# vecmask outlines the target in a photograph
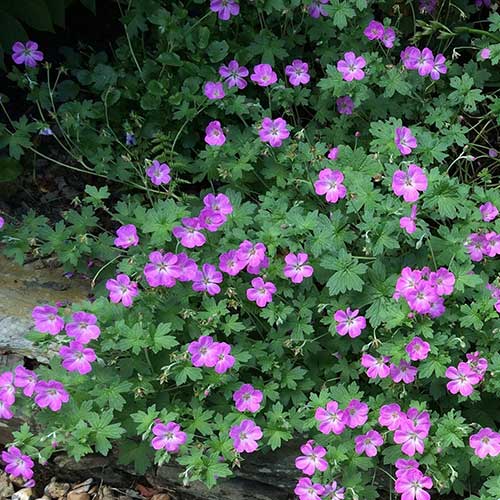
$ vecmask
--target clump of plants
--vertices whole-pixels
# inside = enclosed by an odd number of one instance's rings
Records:
[[[18,226],[5,216],[4,253],[21,261],[27,253],[57,257],[69,272],[88,275],[94,297],[80,304],[41,304],[33,310],[34,327],[28,338],[58,355],[34,372],[21,366],[0,375],[0,418],[9,419],[16,413],[34,416],[39,432],[24,424],[2,456],[7,472],[33,482],[33,466],[63,450],[76,460],[94,451],[106,455],[115,446],[121,463],[133,463],[138,473],[173,460],[184,467],[183,481],[201,480],[211,487],[243,463],[247,454],[279,449],[286,440],[298,439],[296,496],[301,500],[386,498],[396,493],[404,500],[447,497],[489,500],[500,496],[499,393],[500,232],[497,145],[500,108],[496,90],[500,57],[500,16],[487,4],[420,2],[367,4],[364,0],[259,0],[240,4],[234,0],[179,2],[166,7],[159,1],[122,2],[124,34],[112,57],[98,52],[85,59],[68,49],[61,67],[43,59],[43,48],[23,40],[13,46],[11,79],[24,89],[39,114],[13,120],[3,99],[0,103],[7,117],[0,141],[14,159],[40,157],[95,179],[54,226],[33,210]],[[65,151],[65,161],[53,156],[56,148]]]

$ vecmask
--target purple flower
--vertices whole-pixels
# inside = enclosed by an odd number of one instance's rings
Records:
[[[473,233],[469,235],[469,237],[465,243],[465,247],[469,254],[472,261],[476,262],[480,262],[483,258],[483,257],[486,252],[484,247],[485,239],[483,235]]]
[[[400,426],[402,418],[406,418],[399,405],[395,403],[391,404],[385,405],[380,408],[379,418],[378,421],[380,425],[387,428],[392,431],[397,430]]]
[[[130,307],[133,303],[134,297],[138,295],[138,286],[136,282],[132,282],[128,276],[124,274],[119,274],[116,278],[107,280],[106,284],[106,288],[109,292],[109,299],[114,303],[122,303],[126,307]]]
[[[216,195],[212,194],[208,194],[203,198],[203,202],[206,208],[208,208],[215,212],[225,216],[229,215],[233,212],[233,208],[229,199],[225,194],[220,193]]]
[[[403,476],[408,472],[414,470],[418,470],[419,468],[419,463],[415,460],[411,460],[399,459],[395,461],[396,473],[396,477],[398,478]]]
[[[340,114],[347,115],[351,115],[353,112],[354,107],[354,103],[350,96],[342,96],[337,99],[336,102],[337,109]]]
[[[445,268],[440,268],[435,272],[430,273],[429,277],[429,281],[435,289],[437,295],[441,296],[445,295],[449,295],[453,292],[456,279],[453,273],[449,271]]]
[[[334,147],[330,149],[328,153],[327,158],[331,160],[337,160],[338,158],[339,153],[339,149],[338,147]]]
[[[4,218],[0,216],[0,229],[2,229],[5,223]]]
[[[187,350],[191,356],[191,361],[194,367],[200,367],[205,366],[208,367],[214,367],[217,362],[218,348],[219,344],[213,341],[212,337],[208,336],[201,336],[199,339],[190,343]]]
[[[35,392],[35,402],[39,407],[44,408],[48,407],[53,411],[59,411],[61,408],[63,403],[67,403],[69,400],[69,395],[64,388],[63,384],[54,380],[50,380],[48,381],[40,381],[36,384],[34,392]]]
[[[366,434],[355,437],[355,449],[356,453],[360,455],[364,453],[369,457],[373,457],[377,455],[378,451],[378,447],[382,445],[384,441],[380,433],[374,430],[369,430]]]
[[[403,381],[403,383],[408,384],[414,382],[418,371],[418,369],[407,362],[401,359],[399,365],[391,364],[390,369],[390,373],[392,380],[396,383]]]
[[[244,89],[248,84],[245,78],[250,74],[247,68],[243,66],[239,66],[239,61],[233,60],[228,63],[228,66],[222,65],[219,70],[219,75],[224,78],[226,83],[229,89],[236,86],[240,89]]]
[[[211,81],[205,83],[204,89],[204,93],[206,97],[210,100],[216,100],[223,99],[225,96],[223,85],[221,82],[209,82]]]
[[[210,0],[210,10],[217,13],[219,19],[225,21],[229,20],[231,16],[235,16],[239,14],[240,10],[239,4],[234,0]]]
[[[334,313],[334,318],[337,323],[336,328],[337,333],[342,336],[349,335],[350,338],[357,338],[366,327],[366,318],[363,316],[358,316],[359,312],[359,308],[352,311],[349,307],[345,310],[339,310]]]
[[[262,141],[263,142],[268,143],[272,147],[281,147],[283,140],[287,139],[291,135],[287,128],[287,123],[284,119],[280,118],[272,119],[267,117],[263,119],[261,127],[259,130],[259,135]]]
[[[408,217],[401,217],[400,220],[400,227],[405,230],[408,234],[413,234],[416,230],[416,221],[417,209],[417,205],[413,205],[411,208],[410,216]]]
[[[336,170],[334,171],[328,168],[326,168],[320,171],[317,182],[315,180],[314,186],[316,194],[321,195],[325,195],[326,201],[333,203],[337,203],[339,199],[345,198],[347,192],[346,188],[342,183],[344,179],[344,175],[340,171]]]
[[[63,368],[71,372],[76,371],[82,375],[89,373],[92,369],[91,363],[96,360],[96,356],[94,350],[90,348],[85,348],[83,344],[75,341],[72,341],[69,346],[62,346],[59,351],[59,353],[63,359],[62,364]]]
[[[377,358],[366,353],[362,355],[361,361],[361,365],[367,369],[367,376],[372,379],[379,378],[385,378],[389,376],[390,370],[388,365],[386,364],[390,359],[389,357],[385,356]]]
[[[226,140],[225,136],[222,129],[220,121],[215,120],[210,122],[209,123],[205,130],[206,135],[205,136],[205,141],[208,145],[215,146],[220,146],[224,144]]]
[[[175,226],[172,231],[174,236],[179,239],[182,246],[189,248],[200,247],[204,245],[206,241],[206,237],[201,231],[202,227],[199,218],[182,218],[182,226]]]
[[[412,499],[417,500],[430,500],[430,496],[426,489],[431,489],[433,485],[432,479],[430,477],[426,476],[419,470],[414,469],[409,471],[405,474],[397,478],[395,485],[395,491],[401,494],[401,499],[408,500]]]
[[[303,279],[312,276],[313,272],[313,267],[306,264],[308,258],[308,254],[304,253],[299,253],[296,255],[293,253],[289,253],[285,258],[285,264],[283,271],[285,277],[289,278],[294,283],[301,283]]]
[[[12,419],[14,415],[12,411],[11,410],[12,405],[11,405],[0,399],[0,419],[3,419],[8,420]]]
[[[308,72],[308,64],[298,59],[293,60],[291,65],[287,65],[285,69],[285,74],[288,76],[290,84],[293,86],[298,86],[302,84],[307,84],[310,80],[310,76]]]
[[[249,453],[255,452],[258,447],[257,441],[261,439],[263,435],[261,428],[258,426],[250,419],[245,419],[238,425],[232,426],[229,433],[230,438],[233,440],[233,446],[238,453],[246,452]]]
[[[216,362],[214,366],[215,372],[219,374],[222,374],[229,370],[233,366],[235,362],[235,358],[231,354],[231,346],[225,342],[221,342],[216,344]]]
[[[312,0],[308,8],[309,15],[312,17],[316,19],[320,17],[321,16],[326,17],[328,16],[328,12],[324,9],[323,5],[328,4],[330,0]]]
[[[433,61],[432,67],[429,73],[432,80],[438,80],[442,74],[446,74],[447,72],[446,60],[443,54],[437,54]]]
[[[326,485],[324,492],[324,499],[329,500],[344,500],[345,496],[345,488],[341,488],[336,481],[332,481],[332,483]]]
[[[470,436],[469,441],[469,445],[474,451],[475,455],[482,459],[483,459],[487,456],[495,457],[500,454],[500,436],[498,433],[487,427],[482,429],[477,433]]]
[[[321,446],[314,446],[314,440],[310,440],[300,448],[302,455],[295,459],[295,466],[305,474],[311,476],[317,471],[324,472],[328,467],[328,462],[323,458],[326,454],[326,449]]]
[[[22,477],[26,480],[30,480],[33,476],[34,461],[27,455],[23,455],[20,449],[14,446],[10,446],[7,450],[2,451],[2,460],[6,463],[5,472],[15,477]]]
[[[419,3],[419,9],[421,13],[426,14],[432,15],[435,11],[437,6],[437,0],[420,0]]]
[[[210,232],[214,232],[218,230],[227,220],[225,216],[209,208],[205,208],[200,212],[199,216],[200,226]]]
[[[246,294],[248,300],[256,302],[257,306],[262,308],[272,301],[272,296],[277,290],[275,285],[271,282],[264,282],[263,278],[257,277],[259,278],[254,278],[251,282],[252,288],[247,289]]]
[[[426,76],[430,74],[433,70],[434,64],[434,57],[432,51],[428,48],[424,48],[417,57],[414,64],[420,76]],[[444,60],[444,56],[442,59]]]
[[[485,60],[489,59],[491,55],[491,51],[490,48],[482,48],[479,54],[481,59],[484,60]]]
[[[36,373],[23,367],[20,365],[16,367],[15,372],[14,385],[19,388],[23,388],[23,394],[28,397],[32,397],[38,378]]]
[[[254,67],[253,72],[250,77],[252,81],[259,85],[259,86],[264,87],[274,84],[278,80],[277,76],[270,64],[259,64]]]
[[[349,404],[344,411],[344,421],[347,426],[352,429],[359,427],[365,424],[368,419],[368,413],[369,409],[367,404],[363,403],[356,399],[352,399]]]
[[[238,390],[234,392],[233,396],[233,400],[235,403],[236,409],[241,412],[248,411],[252,413],[255,413],[259,411],[261,403],[263,399],[263,393],[259,390],[255,389],[251,384],[243,384]]]
[[[12,372],[8,371],[1,374],[0,377],[0,400],[4,402],[8,405],[14,404],[15,400],[15,393],[16,391],[14,383],[14,376]]]
[[[326,434],[333,433],[337,435],[341,434],[344,431],[345,427],[344,415],[345,411],[340,409],[338,403],[335,401],[331,401],[326,404],[326,409],[322,407],[318,407],[315,412],[315,420],[319,422],[318,428],[321,433]]]
[[[178,256],[170,252],[163,254],[159,251],[154,251],[149,254],[149,263],[144,266],[144,274],[148,283],[151,287],[155,287],[164,286],[170,288],[176,284],[176,280],[180,275],[180,270],[177,264]]]
[[[424,453],[424,440],[428,434],[427,428],[421,425],[417,425],[411,420],[407,418],[402,418],[400,422],[400,428],[394,432],[394,441],[398,444],[402,444],[401,451],[408,456],[413,456],[417,453]]]
[[[100,329],[97,325],[97,319],[95,315],[81,311],[73,313],[72,318],[72,322],[67,324],[65,328],[68,336],[74,338],[78,343],[85,344],[100,337]]]
[[[450,393],[455,394],[459,393],[465,397],[473,393],[474,387],[472,387],[482,381],[482,377],[477,372],[473,370],[469,364],[464,362],[460,362],[457,368],[453,367],[448,367],[444,375],[451,381],[447,383],[447,388]]]
[[[244,265],[242,266],[256,267],[262,264],[262,263],[266,257],[266,246],[262,243],[258,241],[255,245],[248,240],[244,240],[240,245],[237,251],[236,258]]]
[[[238,250],[231,250],[225,253],[224,253],[219,256],[219,268],[228,275],[235,276],[245,267],[245,263],[238,259]]]
[[[409,46],[400,53],[401,59],[405,68],[409,70],[413,70],[417,68],[417,64],[421,53],[418,48],[413,46]]]
[[[37,63],[43,60],[43,53],[38,50],[38,43],[31,41],[29,41],[24,44],[18,41],[13,44],[12,49],[13,53],[12,58],[15,63],[19,65],[23,64],[27,67],[33,68],[37,66]]]
[[[177,254],[177,261],[176,265],[178,266],[180,275],[177,278],[178,281],[184,282],[193,280],[198,270],[198,267],[195,261],[191,259],[184,253]]]
[[[407,171],[398,170],[393,174],[392,185],[392,189],[397,196],[402,196],[405,202],[413,203],[419,199],[420,192],[424,192],[427,190],[428,184],[427,176],[421,168],[414,164],[410,164]]]
[[[395,137],[394,141],[399,150],[402,155],[408,155],[417,147],[417,143],[416,139],[412,134],[410,129],[406,127],[400,127],[395,129]]]
[[[205,292],[212,296],[220,293],[221,289],[218,283],[220,283],[224,280],[222,274],[214,265],[206,263],[207,264],[203,264],[202,269],[197,271],[193,279],[193,283],[192,288],[194,291]]]
[[[186,433],[180,430],[180,425],[174,422],[169,422],[165,424],[158,422],[153,426],[152,431],[155,437],[152,439],[151,444],[155,450],[159,450],[163,449],[170,453],[175,453],[179,451],[180,446],[186,442],[187,438]]]
[[[137,246],[139,242],[136,226],[132,224],[128,224],[120,227],[116,232],[117,237],[114,241],[114,245],[126,249],[132,246]]]
[[[486,202],[485,204],[481,205],[479,209],[482,217],[483,222],[490,222],[494,220],[498,215],[499,211],[494,204],[490,202]]]
[[[430,343],[423,341],[420,337],[416,336],[408,343],[405,349],[410,358],[410,360],[414,361],[423,360],[427,358],[430,350]]]
[[[57,315],[57,308],[49,305],[45,305],[43,306],[36,306],[32,312],[32,317],[35,323],[35,328],[42,333],[48,333],[51,335],[57,335],[64,327],[64,319]]]
[[[160,164],[159,160],[153,160],[152,164],[146,171],[146,173],[151,180],[152,183],[156,185],[168,184],[171,180],[170,171],[170,167],[165,163]]]
[[[131,146],[133,146],[137,143],[135,135],[131,132],[126,132],[125,137],[126,141],[126,145]]]
[[[381,39],[384,33],[384,28],[383,24],[377,21],[373,20],[371,20],[368,25],[363,32],[365,36],[366,37],[370,40]]]
[[[342,74],[344,81],[361,80],[364,78],[365,74],[362,69],[366,66],[366,60],[361,56],[357,57],[354,52],[350,51],[344,54],[344,59],[339,60],[337,63],[337,70]]]
[[[383,45],[387,48],[393,48],[396,37],[396,34],[393,28],[388,27],[384,29],[384,32],[381,40],[382,40]]]

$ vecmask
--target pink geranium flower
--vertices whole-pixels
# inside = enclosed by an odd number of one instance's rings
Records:
[[[258,85],[264,87],[269,86],[276,83],[278,78],[271,65],[267,64],[259,64],[254,67],[253,72],[250,77],[251,80]]]
[[[229,198],[224,194],[220,193],[216,195],[210,193],[203,198],[203,202],[205,207],[210,209],[214,212],[218,213],[224,216],[227,216],[233,212],[233,208]]]
[[[318,429],[321,433],[326,434],[332,433],[339,435],[345,430],[344,411],[340,409],[338,403],[335,401],[331,401],[326,404],[326,409],[322,407],[317,407],[315,414],[315,418],[319,423]]]
[[[197,271],[193,279],[192,290],[200,292],[207,292],[210,296],[216,295],[220,293],[221,289],[219,285],[223,280],[222,274],[214,265],[206,263],[207,264],[203,264],[202,269]]]
[[[206,241],[205,235],[201,232],[202,226],[199,217],[195,217],[193,218],[182,218],[182,226],[177,226],[173,228],[172,232],[175,237],[180,240],[181,245],[187,248],[191,248],[200,247],[204,245]]]
[[[200,213],[198,219],[202,228],[207,230],[210,232],[216,232],[227,220],[225,216],[221,214],[216,212],[209,208],[204,208]]]
[[[206,97],[210,100],[216,100],[223,99],[225,96],[223,85],[221,82],[209,82],[211,81],[205,83],[204,89],[204,93]]]
[[[14,381],[14,374],[9,371],[0,374],[0,400],[4,401],[8,405],[12,405],[15,401],[15,393],[16,391]]]
[[[59,411],[64,403],[69,402],[69,396],[62,383],[54,380],[47,381],[39,381],[36,385],[34,390],[35,394],[35,402],[39,407],[44,408],[48,407],[53,411]]]
[[[418,206],[414,205],[411,208],[410,217],[405,216],[400,218],[400,227],[405,230],[408,234],[413,234],[416,230],[416,224],[417,218],[416,220],[417,212],[417,207]]]
[[[218,343],[214,342],[211,336],[200,336],[199,339],[190,343],[187,350],[191,356],[191,361],[194,367],[214,367],[218,359]]]
[[[344,81],[361,80],[364,78],[365,74],[363,69],[366,65],[366,60],[361,56],[357,57],[354,52],[350,51],[344,54],[344,59],[339,60],[337,63],[337,70],[342,74]]]
[[[4,401],[0,399],[0,419],[8,420],[12,419],[14,415],[12,411],[11,410],[12,405],[7,403]]]
[[[452,294],[454,289],[455,282],[456,280],[454,274],[445,268],[440,268],[435,272],[431,272],[429,276],[429,281],[434,287],[436,292],[438,296],[448,295]]]
[[[382,445],[384,441],[380,433],[374,430],[369,430],[366,434],[355,437],[355,449],[356,453],[360,455],[364,453],[369,457],[373,457],[377,455],[378,451],[378,447]]]
[[[224,272],[229,275],[234,276],[238,274],[244,268],[246,264],[242,261],[238,259],[238,251],[233,249],[219,256],[219,268]]]
[[[384,28],[383,24],[377,21],[373,20],[371,20],[368,25],[363,32],[365,36],[366,37],[370,40],[372,40],[381,39],[384,33]]]
[[[216,362],[214,366],[215,372],[219,374],[223,374],[224,373],[234,366],[235,358],[231,354],[231,346],[225,342],[221,342],[216,344]]]
[[[11,446],[6,450],[2,451],[2,460],[6,463],[5,472],[15,477],[22,477],[26,480],[30,480],[33,476],[34,472],[33,473],[34,461],[27,455],[22,454],[21,450],[15,446]]]
[[[96,360],[96,356],[94,350],[90,348],[85,348],[84,345],[76,341],[72,341],[69,346],[62,346],[59,351],[59,353],[63,359],[62,364],[63,368],[71,372],[76,371],[82,375],[89,373],[92,369],[91,363]]]
[[[165,424],[158,422],[153,426],[152,431],[155,436],[150,443],[155,450],[163,449],[170,453],[177,453],[181,445],[185,443],[187,439],[187,434],[179,429],[181,429],[180,425],[174,422],[169,422]]]
[[[5,222],[4,218],[0,216],[0,229],[2,229],[5,223]]]
[[[129,225],[122,226],[116,231],[117,237],[114,241],[114,245],[118,247],[126,249],[132,246],[138,246],[139,240],[136,227],[132,224],[127,224]]]
[[[389,27],[384,29],[384,32],[382,37],[381,40],[383,44],[386,48],[392,48],[396,39],[396,33],[394,29]]]
[[[430,500],[430,494],[425,489],[431,489],[433,485],[432,479],[429,477],[424,475],[420,470],[412,469],[405,474],[398,477],[395,483],[395,488],[396,492],[401,494],[401,500]]]
[[[409,460],[403,459],[399,459],[395,461],[396,472],[396,476],[397,478],[401,477],[411,470],[419,470],[419,464],[416,460],[408,459]]]
[[[354,103],[350,96],[341,96],[336,100],[336,104],[337,110],[339,114],[346,115],[352,115],[354,108]]]
[[[313,267],[306,264],[308,258],[308,254],[304,253],[299,253],[296,255],[293,253],[289,253],[285,258],[286,265],[284,266],[283,271],[285,277],[289,278],[294,283],[301,283],[303,279],[312,276],[313,272]]]
[[[220,121],[216,120],[209,122],[205,130],[205,141],[208,145],[215,146],[220,146],[224,144],[226,140]]]
[[[32,317],[35,323],[35,329],[42,333],[48,333],[51,335],[57,335],[64,327],[65,322],[64,322],[63,318],[57,315],[58,309],[55,307],[48,305],[41,306],[36,306],[32,312]]]
[[[262,142],[267,143],[272,147],[281,147],[283,140],[287,139],[291,135],[287,128],[287,123],[284,119],[280,118],[272,119],[268,117],[263,119],[259,133]]]
[[[327,158],[331,160],[337,160],[338,158],[339,153],[339,149],[338,147],[334,147],[330,149],[327,155]]]
[[[406,418],[399,405],[400,404],[393,403],[391,404],[385,405],[380,408],[379,418],[378,421],[380,425],[387,428],[392,431],[396,430],[400,427],[402,420]]]
[[[97,325],[97,317],[93,314],[82,311],[79,311],[72,314],[72,322],[67,324],[65,328],[68,336],[73,338],[78,342],[85,344],[89,343],[92,340],[99,338],[100,334],[100,329]]]
[[[486,203],[481,205],[479,209],[482,217],[482,220],[486,222],[490,222],[494,220],[498,215],[499,211],[494,204],[490,202],[486,202]]]
[[[324,486],[318,483],[312,483],[311,478],[300,478],[293,492],[299,497],[299,500],[321,500],[322,497],[325,490]]]
[[[285,69],[285,73],[288,77],[289,81],[292,86],[298,86],[302,84],[307,84],[310,80],[310,76],[308,72],[308,64],[298,59],[294,59],[291,65],[287,65]]]
[[[390,367],[385,363],[389,362],[390,358],[386,356],[376,358],[368,354],[363,354],[361,360],[361,365],[367,369],[366,374],[367,372],[368,377],[373,379],[378,377],[381,378],[385,378],[389,376],[390,372]]]
[[[148,283],[151,287],[157,287],[162,286],[170,288],[176,284],[176,280],[180,275],[180,270],[177,264],[178,256],[170,252],[164,254],[160,251],[154,251],[149,254],[149,263],[144,266],[144,274]]]
[[[326,454],[326,449],[321,446],[314,446],[314,440],[310,440],[300,448],[302,455],[295,459],[295,466],[305,474],[311,476],[317,471],[324,472],[328,467],[328,462],[323,458]]]
[[[177,254],[177,265],[179,269],[179,275],[177,280],[183,282],[192,281],[194,278],[198,270],[198,267],[195,261],[191,259],[185,253]]]
[[[399,429],[394,432],[394,439],[395,443],[403,445],[401,449],[403,453],[409,456],[413,456],[417,453],[424,453],[424,440],[427,436],[428,432],[427,428],[423,426],[419,426],[409,419],[401,418]]]
[[[232,426],[229,433],[230,438],[233,440],[233,446],[238,453],[246,452],[249,453],[255,452],[258,447],[257,441],[261,439],[263,435],[261,428],[258,426],[250,419],[245,419],[238,425]]]
[[[313,18],[316,19],[320,18],[320,16],[327,17],[328,13],[323,6],[323,4],[329,4],[330,0],[311,0],[311,2],[308,8],[309,15]]]
[[[345,310],[339,310],[334,313],[334,318],[337,323],[336,328],[337,333],[342,336],[349,335],[350,338],[357,338],[366,327],[366,318],[363,316],[358,316],[359,312],[359,309],[352,310],[348,308]]]
[[[23,388],[23,394],[28,397],[32,397],[38,378],[36,373],[20,365],[15,368],[14,386],[19,388]]]
[[[401,359],[399,365],[391,364],[390,367],[390,373],[392,380],[396,383],[402,382],[408,384],[414,382],[418,369],[405,361]]]
[[[447,72],[446,59],[443,54],[439,53],[433,59],[431,68],[429,74],[432,80],[436,80],[440,79],[441,74],[446,74]]]
[[[395,137],[394,141],[399,150],[402,155],[408,155],[417,147],[417,143],[416,139],[412,134],[411,130],[407,127],[400,127],[395,129]]]
[[[470,436],[469,441],[470,446],[474,451],[475,455],[482,459],[488,456],[497,457],[500,453],[500,435],[489,428],[483,428],[477,433]]]
[[[153,160],[152,164],[146,171],[147,176],[148,176],[153,184],[159,186],[159,185],[168,184],[171,180],[170,171],[170,167],[165,163],[161,163],[157,160]]]
[[[276,286],[271,282],[265,282],[262,278],[258,277],[259,278],[254,278],[251,282],[252,288],[247,289],[246,293],[247,299],[256,303],[260,307],[264,307],[272,301],[272,296],[277,290]]]
[[[464,362],[460,362],[457,368],[453,367],[448,367],[444,375],[451,381],[447,383],[447,390],[453,394],[460,393],[463,397],[468,396],[473,393],[474,387],[472,387],[481,381],[481,376],[469,366],[471,365]]]
[[[234,0],[210,0],[210,10],[217,13],[219,19],[225,21],[229,20],[231,16],[235,16],[239,14],[240,10],[240,5]]]
[[[222,65],[219,70],[219,75],[224,78],[228,88],[233,88],[231,87],[237,86],[240,90],[245,88],[248,84],[244,77],[248,77],[249,72],[247,68],[243,66],[239,66],[239,62],[235,60],[231,60],[227,66]]]
[[[402,196],[405,202],[412,203],[418,200],[420,193],[426,191],[428,186],[427,178],[423,170],[415,164],[410,164],[407,171],[398,170],[394,173],[392,181],[392,189],[397,196]]]
[[[254,267],[261,265],[264,260],[266,256],[266,247],[263,243],[259,242],[254,244],[248,240],[244,240],[239,246],[236,256],[243,266],[247,266]]]
[[[33,68],[37,66],[37,63],[42,61],[44,56],[42,52],[38,50],[38,44],[32,41],[28,41],[24,44],[18,41],[13,44],[12,49],[12,58],[15,64],[19,65],[23,64],[27,67]]]
[[[334,171],[328,168],[326,168],[320,171],[317,182],[315,180],[314,186],[316,194],[321,195],[325,195],[326,201],[333,203],[337,203],[338,200],[345,198],[347,192],[346,188],[342,183],[344,179],[344,175],[338,170]]]
[[[122,303],[126,307],[130,307],[133,303],[134,297],[138,295],[138,286],[136,282],[132,282],[128,276],[124,274],[119,274],[116,278],[107,280],[106,284],[106,288],[109,292],[109,299],[114,303]]]
[[[407,353],[412,361],[422,360],[426,359],[430,350],[430,343],[423,341],[420,337],[416,336],[408,343],[405,349]]]
[[[263,394],[261,390],[256,389],[250,384],[243,384],[238,390],[233,393],[233,400],[235,403],[236,409],[241,412],[248,411],[252,413],[255,413],[259,411],[261,403],[263,399]]]
[[[368,418],[368,413],[369,409],[367,404],[363,403],[356,399],[352,399],[343,414],[345,425],[352,429],[361,426],[365,424]]]

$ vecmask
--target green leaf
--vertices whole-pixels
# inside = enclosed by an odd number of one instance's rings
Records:
[[[327,257],[321,261],[321,265],[327,269],[336,271],[330,278],[326,285],[330,291],[330,295],[336,295],[340,293],[344,293],[349,290],[361,291],[363,287],[363,281],[360,276],[364,275],[368,269],[366,265],[358,262],[352,255],[348,254],[346,250],[342,249],[337,255],[337,257]]]
[[[155,333],[153,335],[153,344],[151,347],[154,353],[158,353],[159,351],[173,348],[179,344],[174,336],[168,334],[171,330],[171,323],[162,323],[157,326]]]
[[[32,28],[41,31],[48,31],[53,32],[54,28],[50,11],[44,0],[24,0],[21,2],[13,1],[8,4],[8,11],[18,19]]]
[[[209,58],[212,63],[216,63],[222,61],[227,55],[229,51],[229,44],[225,41],[214,41],[208,46],[207,53]]]

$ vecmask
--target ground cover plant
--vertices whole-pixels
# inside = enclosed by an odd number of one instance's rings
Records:
[[[500,16],[490,1],[371,3],[361,0],[286,0],[165,2],[136,0],[120,3],[124,34],[110,50],[81,55],[70,48],[61,49],[61,61],[48,61],[35,41],[21,40],[12,47],[10,80],[26,91],[30,112],[17,118],[4,96],[0,102],[5,117],[0,144],[15,163],[39,158],[91,181],[55,223],[33,210],[18,225],[6,213],[0,221],[5,254],[21,262],[27,254],[57,257],[68,273],[88,276],[94,292],[91,300],[78,304],[45,304],[34,308],[32,340],[54,354],[51,364],[33,372],[21,366],[0,376],[0,417],[10,420],[14,413],[35,414],[36,429],[24,424],[2,456],[7,471],[32,483],[34,462],[43,463],[62,450],[77,460],[93,451],[107,455],[115,445],[122,463],[133,463],[139,472],[171,460],[184,466],[183,481],[203,480],[209,487],[226,477],[252,453],[279,449],[283,442],[298,438],[296,495],[300,500],[388,498],[399,494],[403,500],[437,498],[498,499],[500,492],[499,380],[500,238],[497,143],[499,119]]]

